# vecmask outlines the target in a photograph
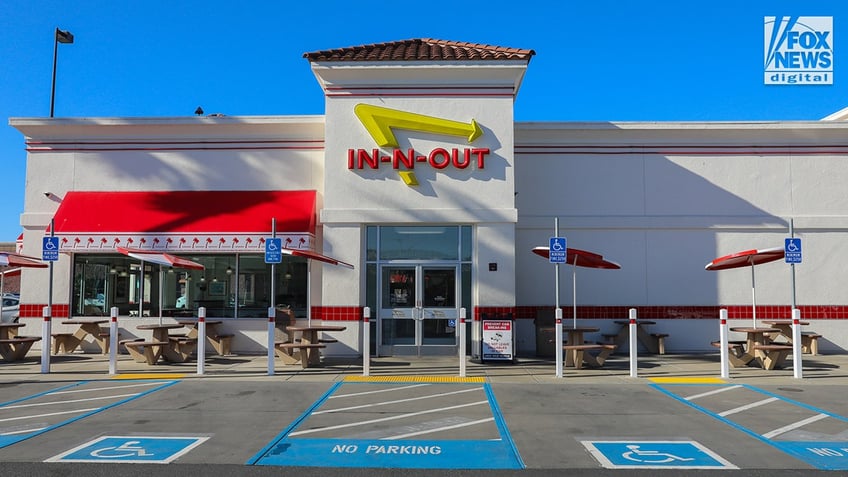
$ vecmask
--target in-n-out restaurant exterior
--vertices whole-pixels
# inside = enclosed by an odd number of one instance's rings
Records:
[[[789,265],[779,262],[757,266],[755,293],[758,318],[789,318],[793,293],[809,327],[825,336],[821,351],[839,351],[848,347],[848,289],[845,285],[848,259],[847,126],[839,114],[823,122],[514,122],[513,107],[534,51],[426,38],[305,53],[326,98],[324,116],[200,116],[145,118],[13,118],[9,122],[26,137],[27,181],[23,227],[23,253],[38,256],[45,234],[60,237],[60,258],[54,269],[52,308],[56,331],[60,318],[105,315],[118,306],[122,331],[129,338],[142,322],[194,314],[201,305],[236,335],[232,345],[236,353],[261,353],[267,340],[267,307],[272,303],[291,307],[298,319],[342,322],[347,328],[327,350],[328,356],[362,355],[360,322],[364,306],[371,309],[372,356],[456,353],[456,321],[462,307],[478,325],[482,316],[513,316],[518,355],[536,351],[536,318],[555,307],[555,266],[530,252],[553,237],[555,219],[571,247],[599,253],[621,265],[620,271],[560,267],[560,304],[570,318],[574,290],[579,320],[608,331],[633,308],[669,335],[666,347],[671,352],[706,351],[718,336],[719,309],[728,308],[731,321],[748,324],[752,313],[751,270],[704,271],[709,260],[738,251],[782,246],[791,229],[804,243],[803,263],[795,266],[795,291]],[[24,270],[21,291],[24,334],[38,334],[49,287],[47,270]],[[352,269],[288,254],[272,269],[264,260],[264,243],[273,233],[290,249],[312,251],[354,265]],[[164,268],[120,253],[118,247],[164,252],[203,264],[204,270]]]

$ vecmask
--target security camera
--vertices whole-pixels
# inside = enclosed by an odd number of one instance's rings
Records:
[[[52,193],[50,192],[44,192],[45,197],[51,197]]]

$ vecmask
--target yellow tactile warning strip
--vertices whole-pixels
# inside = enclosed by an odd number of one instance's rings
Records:
[[[724,379],[712,377],[658,377],[654,378],[647,378],[652,382],[662,384],[722,384],[727,382]]]
[[[137,374],[120,374],[113,377],[113,379],[129,379],[133,380],[154,379],[181,379],[185,377],[185,374],[165,373],[155,374],[157,373],[139,373]]]
[[[443,376],[348,376],[343,380],[346,382],[413,382],[439,383],[481,383],[486,382],[486,378],[482,377],[465,377]]]

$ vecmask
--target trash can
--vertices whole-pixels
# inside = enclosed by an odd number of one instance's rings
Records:
[[[536,319],[534,320],[536,336],[536,356],[541,357],[550,358],[555,357],[555,309],[538,309]]]
[[[516,363],[516,343],[515,322],[512,314],[498,315],[492,315],[484,313],[480,322],[478,339],[480,352],[479,357],[479,362],[484,363]]]

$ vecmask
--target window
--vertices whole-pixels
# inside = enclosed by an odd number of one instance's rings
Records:
[[[264,256],[253,254],[177,255],[204,265],[204,270],[175,269],[150,263],[142,263],[137,259],[118,254],[74,255],[72,310],[73,316],[108,316],[112,307],[117,307],[120,316],[159,316],[161,307],[161,316],[197,316],[198,307],[206,307],[206,317],[266,318],[271,301],[271,265],[264,263]],[[307,311],[307,264],[305,258],[284,256],[282,263],[275,266],[275,305],[290,306],[298,318],[305,318]]]

